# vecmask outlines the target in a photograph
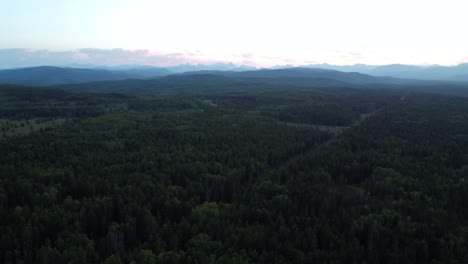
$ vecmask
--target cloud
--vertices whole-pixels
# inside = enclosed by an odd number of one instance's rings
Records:
[[[241,57],[247,59],[253,58],[254,56],[254,54],[250,53],[245,53],[241,54]]]
[[[463,64],[468,63],[468,57],[464,57],[456,62],[458,63],[456,64]]]
[[[164,67],[185,64],[199,64],[232,63],[236,65],[242,65],[258,67],[268,67],[283,64],[288,64],[298,66],[302,65],[326,63],[340,65],[349,65],[359,63],[373,64],[375,62],[369,59],[369,55],[365,52],[361,50],[349,50],[325,49],[320,52],[299,52],[295,56],[285,57],[275,53],[259,54],[251,52],[247,52],[231,53],[227,54],[195,50],[173,53],[163,53],[158,51],[145,49],[127,50],[129,49],[110,49],[82,48],[81,49],[60,51],[48,50],[14,49],[0,49],[0,69],[26,67],[39,66],[43,65],[58,66],[88,67],[99,66],[134,65],[147,65]],[[384,57],[382,60],[390,62],[396,61],[391,57]],[[467,62],[468,58],[464,58],[458,63]]]
[[[219,62],[225,62],[219,60],[213,59],[209,56],[200,52],[182,53],[172,53],[166,54],[154,51],[146,50],[105,49],[83,48],[78,50],[62,51],[41,50],[19,49],[0,49],[0,68],[9,68],[28,67],[45,65],[56,66],[64,66],[76,64],[79,65],[95,65],[104,66],[127,65],[138,65],[171,66],[181,64],[203,64]]]

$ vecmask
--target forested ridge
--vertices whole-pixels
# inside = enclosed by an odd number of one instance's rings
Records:
[[[360,263],[468,263],[468,249],[468,99],[396,90],[333,88],[250,89],[253,85],[236,90],[234,86],[225,92],[160,95],[95,94],[54,89],[2,86],[0,91],[0,263]]]

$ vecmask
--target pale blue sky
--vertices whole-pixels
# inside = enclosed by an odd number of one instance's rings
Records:
[[[171,64],[183,62],[211,62],[222,61],[262,66],[269,66],[277,64],[310,64],[315,63],[352,64],[356,63],[377,64],[403,63],[408,64],[437,64],[452,65],[468,61],[468,37],[466,33],[468,2],[462,0],[243,0],[60,0],[0,0],[0,63],[0,67],[8,67],[1,59],[15,60],[12,54],[22,54],[17,61],[9,61],[11,65],[28,65],[41,64],[41,55],[45,62],[58,64],[64,62],[97,64],[104,59],[107,64],[142,62],[149,64]],[[94,52],[86,52],[81,48],[92,48]],[[11,48],[28,50],[11,52]],[[108,52],[118,48],[118,52]]]
[[[1,19],[0,30],[1,37],[0,48],[21,48],[44,49],[68,49],[82,47],[105,47],[110,48],[111,41],[106,40],[111,32],[105,33],[112,28],[108,19],[114,20],[117,16],[118,10],[122,10],[130,1],[104,0],[0,0],[0,15]]]

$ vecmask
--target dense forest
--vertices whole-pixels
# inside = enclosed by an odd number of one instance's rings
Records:
[[[210,86],[201,92],[170,94],[135,94],[91,93],[57,89],[0,86],[0,263],[15,263],[256,263],[468,263],[468,99],[397,89],[318,88],[265,86],[255,89],[256,83],[245,84],[237,90],[235,81],[228,89],[214,93]]]

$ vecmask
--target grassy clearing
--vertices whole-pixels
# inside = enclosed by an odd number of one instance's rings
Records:
[[[219,105],[215,103],[210,99],[205,99],[207,100],[202,100],[202,102],[209,105],[213,107],[217,107]]]
[[[320,125],[316,125],[304,123],[300,123],[284,122],[287,125],[297,127],[304,127],[317,129],[322,131],[326,131],[331,133],[336,134],[344,132],[347,129],[351,127],[347,126],[334,126]]]
[[[38,131],[42,129],[46,129],[56,127],[64,123],[68,119],[62,118],[36,118],[32,119],[20,120],[4,119],[0,119],[0,139],[12,136],[19,136],[26,135],[33,132]]]
[[[346,130],[354,126],[357,126],[376,113],[378,111],[375,111],[370,113],[362,114],[361,115],[359,119],[354,121],[352,126],[335,126],[321,125],[317,125],[305,123],[284,122],[283,123],[290,126],[298,127],[302,127],[313,128],[323,131],[326,131],[336,135],[342,133]]]

